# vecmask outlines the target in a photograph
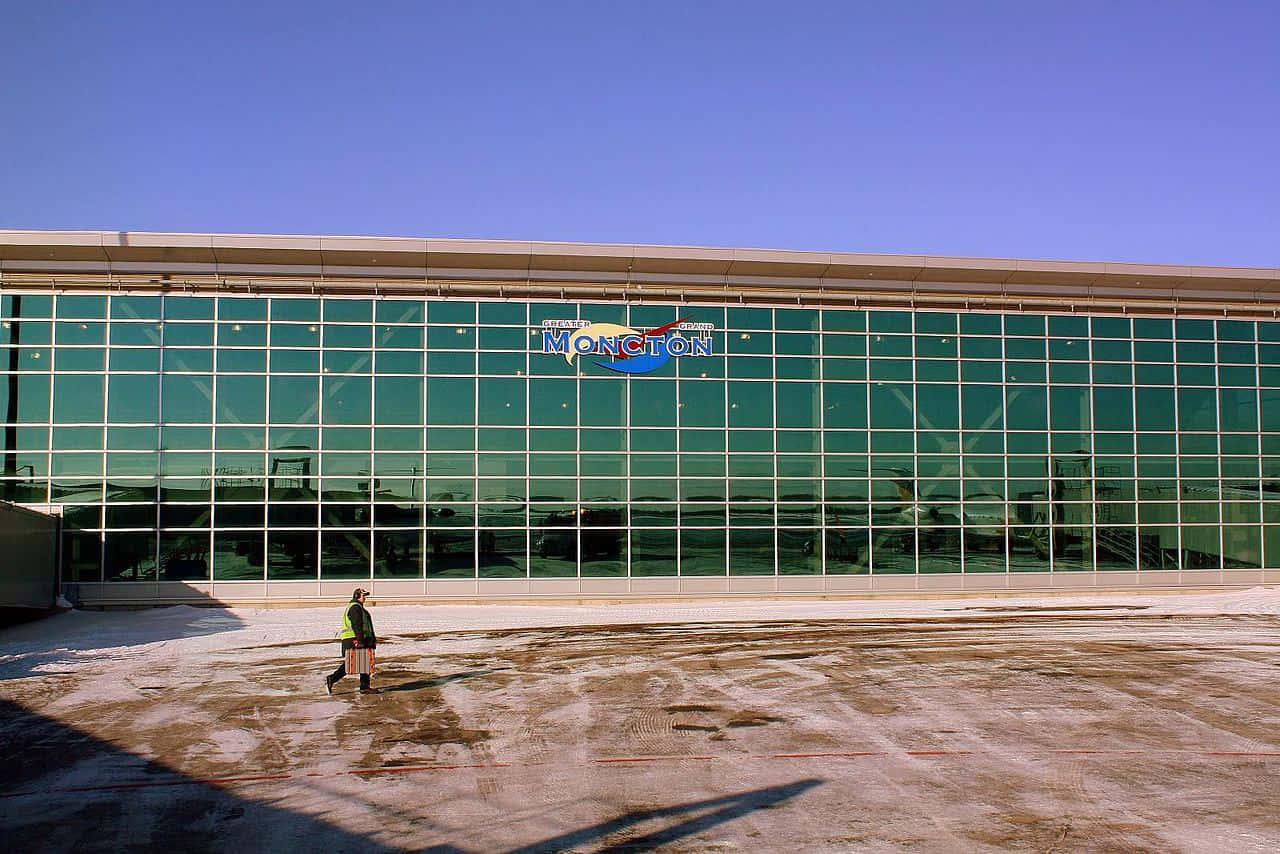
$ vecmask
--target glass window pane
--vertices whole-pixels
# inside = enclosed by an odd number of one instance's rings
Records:
[[[271,301],[270,310],[272,320],[307,321],[318,321],[320,317],[320,300],[316,299],[275,298]]]
[[[266,419],[266,384],[265,377],[257,376],[228,376],[219,376],[217,384],[217,416],[219,421],[237,423],[263,423]]]
[[[1006,422],[1009,430],[1044,430],[1048,427],[1047,408],[1048,396],[1046,388],[1031,386],[1006,388]]]
[[[1050,389],[1050,427],[1056,430],[1088,430],[1091,419],[1089,407],[1089,389],[1074,387],[1058,387]]]
[[[323,319],[327,322],[358,323],[368,323],[372,318],[372,301],[364,299],[325,298],[323,302]]]
[[[1181,341],[1189,339],[1197,339],[1210,341],[1214,339],[1214,320],[1201,320],[1178,318],[1175,323],[1176,337]]]
[[[55,422],[70,423],[101,422],[103,418],[103,407],[104,377],[100,375],[58,375],[53,378],[53,417]],[[47,386],[47,379],[21,377],[17,386],[19,393],[28,392],[31,399],[19,401],[20,416],[23,410],[36,421],[43,421],[48,417],[47,394],[41,394],[41,386]]]
[[[1177,398],[1178,408],[1178,425],[1180,430],[1191,431],[1215,431],[1217,427],[1217,395],[1213,389],[1205,388],[1183,388],[1178,390]]]
[[[323,421],[327,424],[369,424],[371,419],[371,384],[368,377],[340,376],[340,377],[323,377]]]
[[[913,377],[913,360],[905,359],[872,359],[869,363],[868,375],[870,379],[884,381],[910,381]]]
[[[419,425],[423,423],[424,403],[424,385],[422,377],[404,376],[378,376],[375,382],[375,421],[380,424],[395,425]]]
[[[1256,390],[1244,388],[1225,388],[1219,390],[1219,422],[1218,429],[1224,432],[1253,431],[1258,430],[1258,394]]]
[[[916,408],[916,426],[926,430],[954,429],[960,427],[959,396],[959,387],[955,385],[940,385],[920,386],[920,393]]]
[[[432,376],[427,378],[426,398],[427,421],[431,424],[474,424],[475,410],[476,380],[467,378],[439,377]]]
[[[476,306],[474,302],[451,300],[444,301],[432,301],[427,304],[427,319],[430,324],[474,324],[476,319]]]
[[[535,379],[530,382],[529,395],[529,412],[531,424],[542,426],[569,426],[577,423],[577,381],[572,379]]]
[[[158,421],[159,413],[159,377],[155,375],[137,374],[117,374],[110,376],[108,387],[108,420],[114,422],[137,422],[154,423]]]
[[[427,334],[427,348],[433,350],[471,350],[475,348],[476,341],[474,328],[465,325],[450,327],[442,326],[429,328]]]
[[[776,386],[777,423],[778,427],[817,429],[822,423],[821,413],[820,387],[812,383],[779,382]]]
[[[876,429],[912,428],[914,424],[913,386],[909,384],[899,383],[873,383],[870,388],[870,406],[871,426]]]
[[[525,379],[482,378],[478,382],[478,416],[480,424],[493,425],[522,425],[526,423],[525,388]]]

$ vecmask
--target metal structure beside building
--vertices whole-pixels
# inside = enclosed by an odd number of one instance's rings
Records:
[[[0,231],[0,374],[4,436],[0,499],[63,511],[62,571],[84,603],[309,601],[346,595],[356,580],[384,599],[827,594],[1253,585],[1280,582],[1280,270],[661,247],[372,238]]]
[[[58,563],[59,519],[54,515],[0,501],[0,610],[43,611],[53,608],[59,593]]]

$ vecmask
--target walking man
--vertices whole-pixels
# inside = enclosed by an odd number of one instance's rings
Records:
[[[325,678],[326,691],[332,695],[334,685],[347,674],[347,655],[349,650],[372,650],[376,648],[376,637],[371,616],[365,605],[368,591],[357,587],[352,595],[351,600],[344,610],[342,621],[340,663],[337,669]],[[361,694],[375,694],[379,691],[370,687],[370,675],[372,668],[372,652],[369,656],[370,667],[364,672],[359,673]]]

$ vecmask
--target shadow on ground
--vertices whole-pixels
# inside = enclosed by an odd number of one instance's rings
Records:
[[[606,837],[619,835],[643,823],[666,819],[683,818],[676,823],[636,836],[627,835],[619,841],[606,843],[599,852],[629,852],[650,850],[710,829],[760,809],[773,808],[823,783],[820,779],[809,778],[783,785],[768,787],[716,798],[686,803],[664,808],[633,811],[611,820],[512,850],[507,854],[534,854],[558,851],[604,842]]]
[[[236,784],[295,785],[289,774],[246,779],[198,780],[168,766],[121,749],[79,729],[0,698],[0,766],[7,769],[0,781],[0,835],[7,850],[37,850],[49,852],[138,850],[220,851],[243,847],[255,850],[312,850],[386,852],[396,850],[319,818],[238,796],[230,787]],[[773,808],[823,783],[820,779],[804,779],[792,783],[653,809],[635,810],[609,820],[509,850],[514,854],[529,854],[590,846],[611,852],[650,850],[698,834],[757,810]],[[462,854],[466,849],[446,843],[423,849],[436,854]],[[465,673],[441,678],[446,681],[477,674]]]
[[[226,850],[238,840],[252,850],[312,849],[380,852],[394,850],[313,817],[245,799],[212,782],[196,780],[162,764],[122,750],[82,731],[0,698],[0,764],[8,770],[0,781],[0,834],[7,850],[76,851],[165,850],[189,851]]]
[[[4,651],[0,665],[0,681],[34,675],[50,675],[59,672],[59,666],[80,662],[86,650],[102,650],[99,657],[110,657],[115,651],[178,638],[195,637],[240,629],[245,623],[226,608],[180,605],[171,607],[105,611],[65,611],[49,617],[0,630],[0,650]]]
[[[426,679],[422,679],[383,687],[379,690],[383,693],[404,692],[440,687],[447,684],[473,678],[482,677],[503,670],[507,670],[511,668],[494,668],[481,670],[462,672]]]

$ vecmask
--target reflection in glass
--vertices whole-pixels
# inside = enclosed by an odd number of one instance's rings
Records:
[[[527,572],[527,558],[528,536],[525,530],[483,529],[479,533],[480,552],[479,557],[479,574],[481,578],[510,578],[525,577]]]
[[[721,529],[699,529],[681,528],[680,533],[680,575],[688,576],[726,575],[726,554],[725,531]]]
[[[778,574],[783,575],[816,575],[822,573],[822,532],[821,528],[789,529],[777,529],[777,546]]]
[[[267,543],[268,579],[280,580],[293,579],[315,579],[318,575],[317,544],[317,533],[313,531],[269,531]]]
[[[875,527],[871,532],[872,571],[877,574],[891,574],[914,573],[916,569],[916,538],[914,529],[905,527],[899,528]]]
[[[579,545],[581,560],[581,574],[585,577],[611,577],[624,576],[627,571],[628,552],[627,547],[627,531],[621,528],[609,529],[594,526],[607,523],[618,524],[624,522],[621,513],[614,514],[611,518],[606,514],[594,518],[589,515],[592,511],[584,511],[583,527],[579,534]]]
[[[173,531],[161,532],[159,547],[159,579],[166,581],[204,581],[210,578],[210,541],[208,533],[185,533]]]
[[[6,295],[0,301],[0,372],[9,371],[0,498],[37,503],[53,501],[96,514],[89,533],[66,539],[68,577],[172,577],[262,578],[307,577],[372,570],[386,577],[454,576],[524,576],[530,549],[546,576],[640,574],[673,576],[681,554],[688,573],[860,572],[971,572],[1258,567],[1280,516],[1280,466],[1280,345],[1279,323],[1178,320],[1130,318],[751,308],[689,308],[716,324],[720,368],[627,378],[592,374],[593,366],[530,355],[539,342],[522,303],[329,299],[291,298],[222,298],[166,298],[68,296],[55,320],[50,297]],[[546,305],[536,307],[537,321],[585,316],[647,328],[676,318],[675,307]],[[589,526],[572,517],[592,500],[630,518]],[[150,530],[156,556],[149,568],[134,568],[130,550]],[[216,524],[212,548],[183,541],[187,531]],[[618,531],[612,547],[596,549],[597,530]],[[479,359],[492,376],[470,377]],[[327,374],[318,378],[322,334]],[[98,374],[105,352],[113,374]]]
[[[774,532],[772,528],[754,529],[730,529],[729,534],[729,571],[731,575],[773,575],[775,555],[774,550]]]
[[[105,577],[107,581],[154,581],[156,577],[156,534],[152,531],[135,531],[131,532],[108,532],[105,536],[103,551]]]
[[[320,563],[321,577],[325,579],[349,579],[370,577],[371,546],[370,535],[367,531],[342,531],[340,532],[324,532],[321,536],[321,559]]]
[[[1224,569],[1224,557],[1221,542],[1222,535],[1225,529],[1214,525],[1183,525],[1180,531],[1184,569]]]
[[[1095,566],[1099,570],[1117,571],[1135,569],[1138,561],[1138,531],[1135,527],[1100,526],[1095,529],[1096,539]]]
[[[264,575],[264,537],[261,531],[216,531],[213,536],[213,580],[249,580],[262,579]]]
[[[1256,525],[1245,526],[1235,525],[1227,525],[1222,528],[1222,552],[1225,568],[1258,568],[1262,566],[1262,546],[1261,529]]]
[[[578,546],[574,514],[567,512],[547,514],[542,521],[552,527],[533,528],[530,532],[530,577],[571,577],[577,575]]]

